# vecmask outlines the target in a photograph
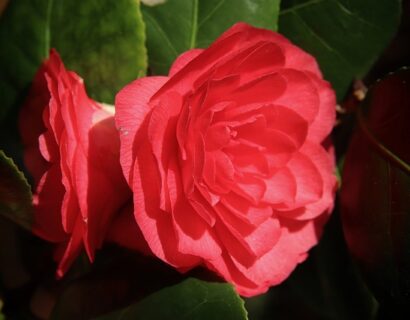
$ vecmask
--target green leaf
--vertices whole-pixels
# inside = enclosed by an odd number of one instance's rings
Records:
[[[10,108],[17,106],[23,98],[22,95],[29,85],[39,65],[46,55],[45,46],[46,39],[45,32],[47,24],[46,13],[46,2],[43,0],[36,0],[24,3],[20,1],[10,1],[0,20],[0,95],[2,100],[0,108],[0,121],[4,119]]]
[[[31,229],[33,215],[32,210],[32,196],[30,187],[23,173],[17,168],[12,159],[6,156],[2,150],[0,150],[0,214],[15,222],[21,226],[29,230]]]
[[[67,67],[77,72],[85,81],[89,93],[94,99],[108,103],[113,103],[115,95],[122,86],[145,73],[147,61],[146,56],[144,26],[138,0],[119,0],[115,1],[101,0],[67,1],[39,0],[30,1],[10,1],[0,20],[0,95],[2,99],[2,104],[0,108],[0,120],[4,118],[10,108],[18,106],[24,98],[24,94],[41,62],[48,56],[50,48],[56,48],[60,53]]]
[[[119,247],[106,245],[96,256],[95,261],[86,270],[80,265],[84,265],[83,259],[87,259],[84,255],[79,257],[75,265],[70,270],[65,279],[66,284],[62,287],[58,298],[49,319],[54,320],[92,319],[126,307],[165,287],[182,281],[182,274],[153,257],[142,256],[136,252]]]
[[[61,53],[62,58],[68,68],[75,70],[85,81],[89,95],[99,101],[113,104],[116,93],[126,84],[144,75],[147,65],[144,26],[140,10],[139,1],[133,0],[85,0],[81,1],[52,1],[51,25],[51,46],[57,48]]]
[[[307,261],[298,267],[289,279],[288,284],[293,291],[298,294],[299,298],[319,314],[320,314],[322,319],[342,320],[345,319],[357,320],[374,319],[377,307],[377,303],[367,288],[351,258],[349,255],[344,241],[339,212],[336,208],[325,227],[323,235],[318,245],[310,252]]]
[[[149,64],[154,74],[167,74],[170,66],[177,56],[187,50],[194,48],[203,48],[208,46],[221,34],[236,22],[243,21],[255,26],[267,28],[273,30],[277,30],[277,20],[280,0],[261,0],[257,1],[239,0],[170,0],[165,3],[153,7],[141,6],[147,30],[147,44],[149,56]]]
[[[407,123],[410,118],[410,70],[404,69],[387,77],[375,85],[369,92],[365,102],[357,115],[359,125],[352,139],[345,161],[341,194],[342,214],[344,231],[350,252],[355,259],[364,275],[370,288],[383,307],[396,306],[392,309],[398,313],[403,310],[408,318],[410,316],[408,306],[410,302],[410,186],[410,131]],[[386,318],[403,318],[392,315]]]
[[[326,79],[330,81],[335,89],[339,100],[343,98],[353,78],[360,78],[364,76],[387,45],[397,29],[399,23],[401,10],[401,0],[282,0],[279,21],[279,31],[317,58]]]
[[[177,285],[163,289],[151,295],[139,302],[124,309],[103,317],[98,318],[98,320],[117,320],[137,319],[152,320],[159,319],[163,320],[170,319],[174,319],[219,320],[236,320],[247,319],[247,315],[243,301],[235,292],[231,285],[220,283],[211,283],[198,280],[193,278],[190,278]]]

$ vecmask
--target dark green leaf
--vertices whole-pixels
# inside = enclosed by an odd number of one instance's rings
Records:
[[[155,74],[167,74],[169,67],[178,55],[191,48],[203,48],[209,46],[218,36],[235,23],[241,21],[249,23],[255,26],[276,30],[279,5],[280,0],[261,0],[257,1],[239,0],[170,0],[165,3],[153,7],[141,6],[147,30],[147,44],[149,55],[149,64]]]
[[[377,308],[377,303],[372,295],[367,288],[349,255],[345,244],[338,209],[332,215],[325,228],[323,236],[320,241],[318,246],[312,250],[308,259],[305,263],[299,266],[291,276],[288,283],[292,290],[298,294],[299,298],[324,318],[333,320],[354,319],[360,320],[373,319]]]
[[[134,79],[144,74],[146,67],[146,56],[144,27],[139,7],[139,2],[134,0],[119,0],[115,1],[103,0],[71,1],[34,0],[30,1],[11,1],[0,20],[0,95],[2,99],[2,104],[0,110],[0,120],[4,118],[10,108],[19,104],[24,97],[24,91],[29,85],[39,65],[48,55],[50,48],[57,48],[68,68],[75,71],[84,78],[90,95],[97,100],[112,103],[115,95],[122,86]]]
[[[400,18],[401,0],[282,0],[281,4],[282,8],[279,19],[279,31],[317,58],[326,79],[330,81],[335,89],[339,100],[343,97],[352,80],[364,76],[389,42],[397,29]]]
[[[365,103],[358,113],[359,126],[351,142],[344,165],[342,190],[341,194],[344,232],[350,251],[358,263],[375,295],[382,304],[396,304],[408,312],[410,285],[410,139],[408,124],[410,117],[410,70],[403,70],[388,77],[374,86],[369,93]]]
[[[49,319],[57,320],[90,319],[118,310],[138,301],[150,294],[167,286],[179,283],[182,279],[181,274],[158,259],[142,256],[137,253],[119,247],[106,245],[103,250],[99,251],[94,262],[84,270],[84,259],[88,259],[84,256],[79,258],[65,278],[66,282]]]
[[[29,85],[40,63],[48,54],[46,49],[47,9],[47,1],[41,0],[35,0],[25,3],[18,1],[11,1],[8,5],[0,20],[0,95],[2,100],[0,108],[0,120],[4,119],[9,109],[21,102],[23,92]]]
[[[168,319],[205,320],[230,320],[228,319],[236,320],[247,319],[247,314],[243,302],[230,285],[221,283],[211,283],[198,280],[193,278],[189,278],[180,284],[166,288],[153,294],[136,304],[132,305],[127,308],[106,316],[98,318],[98,320],[120,320],[136,319],[151,320],[160,319],[164,320]]]
[[[377,302],[367,288],[352,261],[348,253],[344,240],[337,205],[336,210],[332,214],[324,229],[324,233],[321,237],[319,244],[310,251],[308,259],[297,267],[287,280],[278,286],[272,287],[266,295],[246,299],[246,305],[250,319],[305,319],[328,320],[373,320],[377,307]]]
[[[17,168],[12,159],[7,157],[0,149],[0,214],[15,222],[25,228],[29,230],[31,229],[32,219],[32,196],[30,187],[23,173]]]

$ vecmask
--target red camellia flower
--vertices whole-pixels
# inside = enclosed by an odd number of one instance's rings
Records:
[[[121,162],[126,179],[133,191],[135,218],[146,240],[154,254],[183,272],[197,265],[204,265],[235,285],[240,294],[247,296],[263,293],[271,286],[282,282],[297,265],[307,257],[307,251],[317,243],[322,228],[333,206],[335,185],[333,153],[327,139],[335,120],[335,95],[329,84],[324,81],[314,58],[291,43],[279,34],[240,23],[228,30],[207,49],[195,49],[182,54],[174,63],[168,76],[148,77],[136,80],[124,88],[116,97],[116,123],[120,132],[121,146]]]
[[[92,261],[96,249],[101,246],[110,226],[119,224],[113,222],[113,217],[132,196],[123,176],[119,161],[119,138],[114,122],[112,107],[104,106],[87,97],[82,79],[74,73],[66,70],[57,53],[52,49],[49,59],[45,61],[36,75],[28,98],[22,110],[20,120],[20,129],[25,151],[25,163],[35,182],[35,192],[33,199],[35,210],[35,218],[33,230],[36,234],[47,240],[58,243],[57,258],[60,261],[57,272],[59,276],[63,275],[83,247]]]

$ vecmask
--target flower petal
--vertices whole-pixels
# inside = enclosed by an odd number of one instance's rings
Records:
[[[116,112],[115,117],[116,125],[120,133],[121,147],[120,159],[122,168],[126,179],[130,186],[132,186],[132,182],[133,164],[137,150],[139,146],[141,137],[137,134],[141,126],[142,127],[145,119],[152,107],[149,103],[152,96],[168,79],[167,77],[161,77],[149,77],[138,79],[124,87],[117,95],[115,101]]]
[[[196,49],[196,48],[187,51],[178,56],[176,60],[173,63],[170,69],[169,73],[169,77],[173,76],[182,69],[190,62],[196,58],[196,57],[204,51],[203,49]]]

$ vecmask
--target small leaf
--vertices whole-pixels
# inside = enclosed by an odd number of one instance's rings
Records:
[[[147,30],[147,44],[149,56],[149,64],[154,74],[167,74],[170,66],[177,56],[187,50],[194,48],[203,48],[208,46],[221,34],[235,23],[241,21],[260,27],[276,30],[279,7],[279,0],[261,0],[257,1],[239,0],[170,0],[165,3],[153,7],[141,6]]]
[[[134,0],[119,0],[115,1],[103,0],[71,1],[34,0],[30,1],[10,1],[0,20],[0,95],[2,99],[0,110],[0,120],[4,119],[10,108],[18,106],[24,98],[24,94],[41,62],[48,56],[50,48],[56,48],[61,55],[67,67],[77,72],[85,81],[89,94],[96,100],[109,103],[113,103],[115,95],[122,86],[145,73],[147,61],[146,55],[144,27],[138,1]]]
[[[120,320],[137,319],[152,320],[159,319],[163,320],[172,319],[186,320],[191,319],[202,320],[230,320],[228,319],[236,320],[247,319],[247,315],[243,301],[235,292],[231,285],[220,283],[209,283],[192,278],[190,278],[177,285],[163,289],[151,295],[139,302],[124,309],[103,317],[98,318],[98,320]]]
[[[295,0],[282,0],[279,21],[279,31],[317,58],[326,79],[330,81],[335,89],[339,100],[343,98],[353,78],[360,78],[364,76],[387,45],[397,29],[400,20],[401,4],[400,0]]]
[[[353,137],[346,157],[343,174],[343,182],[341,194],[344,232],[351,253],[359,265],[371,289],[382,305],[397,305],[394,309],[409,312],[407,307],[410,302],[410,150],[410,131],[408,127],[410,116],[410,70],[406,69],[389,76],[371,88],[364,104],[358,113],[359,126]]]
[[[32,196],[30,187],[23,173],[17,168],[12,159],[7,157],[1,149],[0,152],[0,214],[15,222],[21,226],[29,230],[31,229],[33,215],[32,208]]]

